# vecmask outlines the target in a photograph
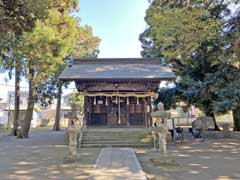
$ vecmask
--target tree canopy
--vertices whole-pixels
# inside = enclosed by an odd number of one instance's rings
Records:
[[[27,137],[31,122],[32,114],[35,100],[50,103],[52,99],[57,96],[51,96],[58,93],[59,82],[57,80],[57,76],[65,68],[65,58],[69,56],[75,55],[83,57],[92,56],[96,56],[98,53],[98,47],[100,40],[98,37],[94,36],[90,26],[86,26],[82,27],[79,20],[70,14],[78,10],[78,6],[77,0],[42,0],[38,2],[30,0],[9,0],[11,1],[0,0],[0,14],[1,35],[2,37],[0,41],[1,65],[7,69],[15,69],[16,75],[23,74],[29,81],[29,98],[26,116],[19,133],[19,137]]]
[[[145,19],[148,25],[147,29],[140,35],[140,39],[143,49],[142,56],[147,57],[164,57],[179,77],[174,92],[174,96],[180,100],[196,106],[202,110],[208,115],[214,117],[215,107],[217,101],[221,101],[219,97],[219,89],[223,89],[223,84],[227,85],[227,82],[222,82],[228,77],[229,79],[233,69],[238,70],[233,67],[233,62],[239,61],[239,57],[236,56],[237,51],[236,42],[231,41],[229,36],[234,36],[234,40],[240,37],[229,30],[238,24],[225,26],[233,21],[228,19],[232,10],[228,8],[231,2],[219,1],[203,1],[205,0],[193,1],[190,0],[180,1],[154,0],[148,9]],[[173,93],[162,90],[169,95]],[[239,1],[235,1],[237,4]],[[177,99],[169,98],[175,100]]]

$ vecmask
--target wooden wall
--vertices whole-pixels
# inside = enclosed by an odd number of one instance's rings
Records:
[[[127,98],[125,97],[121,97],[120,100],[121,101],[120,106],[120,115],[119,113],[119,109],[118,100],[115,99],[118,97],[96,97],[95,101],[93,97],[88,97],[88,103],[89,103],[87,124],[91,126],[149,126],[150,108],[151,105],[147,98],[139,98],[139,102],[136,97],[130,97],[129,100],[129,104],[127,104]],[[120,122],[119,119],[119,114],[120,116]],[[139,104],[137,104],[138,101]]]

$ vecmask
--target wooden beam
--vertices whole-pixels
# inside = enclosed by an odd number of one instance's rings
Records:
[[[153,97],[157,98],[158,97],[158,93],[150,92],[144,93],[140,93],[134,92],[136,93],[131,92],[127,93],[101,93],[103,92],[95,93],[86,93],[82,92],[84,93],[80,93],[81,95],[91,97],[101,96],[112,97],[135,97],[140,98],[149,97]]]
[[[117,85],[117,90],[120,91],[140,91],[144,92],[151,91],[155,91],[157,90],[159,86],[159,82],[133,82],[127,81],[123,83],[123,82],[83,82],[76,81],[75,83],[77,88],[79,92],[83,92],[86,91],[91,92],[110,91],[115,91],[116,89],[116,83]]]

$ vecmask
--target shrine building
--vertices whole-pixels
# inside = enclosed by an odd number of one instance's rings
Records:
[[[79,93],[84,96],[84,125],[89,126],[125,127],[147,127],[152,126],[151,109],[152,99],[158,96],[157,92],[161,81],[173,81],[177,78],[167,65],[168,64],[161,63],[161,59],[135,58],[103,58],[93,59],[95,58],[81,59],[75,58],[71,64],[65,69],[59,77],[60,81],[74,81]]]

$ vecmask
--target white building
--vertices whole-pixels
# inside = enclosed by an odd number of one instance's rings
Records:
[[[0,104],[0,126],[5,126],[5,128],[8,124],[11,127],[13,123],[14,114],[14,110],[15,92],[13,91],[8,91],[7,100],[8,101],[2,102]],[[21,91],[20,94],[20,103],[19,118],[19,122],[20,126],[25,117],[26,109],[27,111],[28,95],[28,91]],[[35,127],[39,125],[41,121],[39,114],[40,108],[37,107],[37,105],[35,105],[31,125],[33,127]]]

